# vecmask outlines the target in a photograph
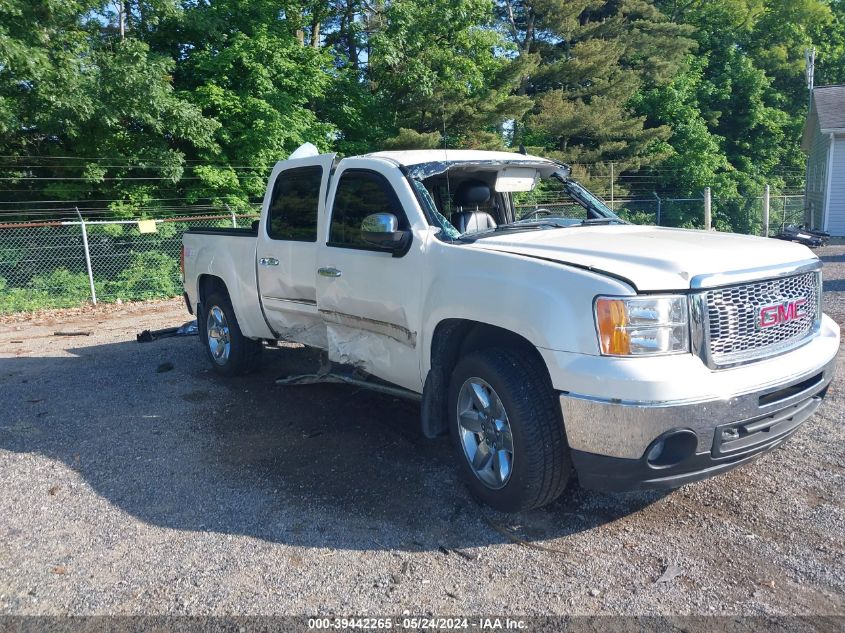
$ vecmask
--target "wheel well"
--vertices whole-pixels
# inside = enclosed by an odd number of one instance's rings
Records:
[[[431,360],[430,367],[424,386],[422,412],[422,432],[428,437],[435,437],[448,431],[447,412],[447,391],[452,372],[460,358],[475,351],[492,348],[502,348],[517,351],[538,362],[548,377],[548,370],[542,357],[532,343],[522,336],[506,329],[480,322],[463,319],[447,319],[439,323],[433,333],[430,350]]]
[[[514,349],[530,354],[542,363],[542,358],[532,343],[522,336],[509,330],[488,324],[464,319],[449,319],[439,323],[434,332],[431,348],[431,364],[440,363],[449,375],[460,358],[480,349],[498,348]]]
[[[223,293],[228,297],[228,291],[224,281],[219,277],[205,274],[207,275],[201,275],[198,280],[198,286],[199,302],[204,303],[206,298],[214,292],[219,291]]]

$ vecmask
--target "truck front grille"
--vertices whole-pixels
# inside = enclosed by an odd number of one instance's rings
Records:
[[[722,366],[761,358],[795,345],[812,334],[820,317],[819,310],[820,274],[815,271],[791,276],[714,289],[704,292],[705,329],[708,340],[708,351],[713,365]],[[793,308],[793,301],[804,300],[800,308]],[[767,326],[760,325],[764,322],[774,323]]]

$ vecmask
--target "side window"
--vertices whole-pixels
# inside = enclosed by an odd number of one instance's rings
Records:
[[[342,174],[337,187],[333,206],[329,237],[329,246],[371,249],[372,247],[361,239],[361,223],[366,216],[376,213],[392,213],[399,219],[399,229],[407,229],[408,223],[394,190],[387,180],[381,174],[359,170],[347,170]]]
[[[270,238],[280,240],[316,242],[317,236],[317,223],[319,196],[323,169],[317,165],[286,170],[280,173],[275,182],[268,213],[267,232]]]

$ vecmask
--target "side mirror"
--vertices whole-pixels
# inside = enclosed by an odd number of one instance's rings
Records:
[[[396,216],[390,213],[377,213],[366,216],[363,220],[361,226],[361,237],[363,241],[370,245],[395,254],[403,254],[410,242],[411,232],[398,229],[399,222]]]

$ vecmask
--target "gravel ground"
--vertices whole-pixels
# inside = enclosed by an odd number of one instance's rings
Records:
[[[461,483],[447,438],[428,442],[418,434],[418,405],[338,385],[279,387],[273,379],[314,366],[315,354],[303,348],[268,349],[263,372],[231,381],[212,374],[195,337],[136,344],[137,331],[180,324],[188,318],[179,300],[0,318],[0,384],[4,404],[0,419],[0,614],[388,614],[411,613],[845,615],[845,368],[841,367],[824,406],[789,443],[744,468],[670,493],[597,494],[573,486],[551,507],[518,515],[502,515],[474,504]],[[845,325],[845,246],[819,249],[826,263],[826,311]],[[56,332],[91,331],[91,336],[54,336]],[[666,582],[658,581],[667,569],[680,573]],[[172,371],[157,372],[162,363],[173,363]]]

